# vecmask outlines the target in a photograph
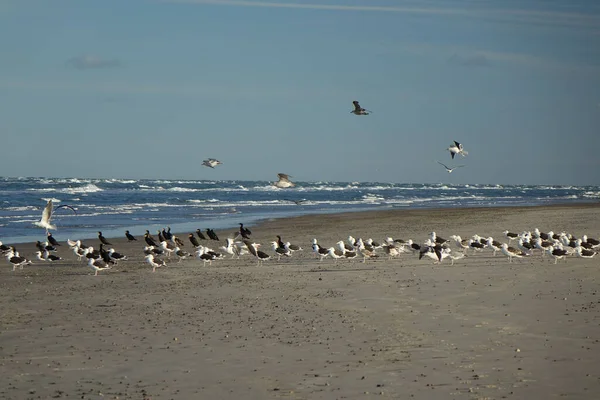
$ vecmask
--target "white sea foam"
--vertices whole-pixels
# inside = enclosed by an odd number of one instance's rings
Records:
[[[10,211],[17,211],[15,212],[27,211],[38,210],[39,208],[40,207],[30,206],[22,206],[18,207],[8,207],[3,210]]]

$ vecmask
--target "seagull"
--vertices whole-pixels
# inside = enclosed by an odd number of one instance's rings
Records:
[[[178,262],[182,262],[180,261],[192,255],[191,254],[183,250],[178,247],[177,246],[174,250],[175,254],[178,256],[179,260]]]
[[[463,149],[463,145],[460,143],[456,141],[454,141],[454,143],[450,145],[451,146],[446,149],[451,152],[451,158],[454,159],[455,154],[459,154],[464,157],[464,156],[468,155],[468,152]]]
[[[58,256],[50,254],[46,251],[44,252],[38,251],[35,253],[39,261],[48,261],[52,262],[62,260],[62,258]]]
[[[508,238],[509,242],[511,242],[519,237],[520,236],[516,233],[510,232],[507,230],[506,230],[502,233]]]
[[[115,261],[115,263],[119,261],[120,260],[127,260],[127,256],[121,254],[117,252],[116,252],[114,248],[110,248],[108,251],[108,255],[111,260]]]
[[[355,100],[355,101],[352,102],[354,106],[354,110],[350,111],[350,113],[352,113],[356,115],[368,115],[372,112],[370,111],[365,109],[360,106],[359,102]]]
[[[32,264],[30,260],[26,259],[25,257],[21,257],[14,247],[12,246],[11,246],[9,251],[6,253],[6,257],[9,262],[13,265],[13,269],[11,270],[15,271],[17,266],[18,267],[23,270],[23,265],[27,265]]]
[[[161,267],[166,266],[166,263],[162,260],[156,258],[155,259],[153,254],[149,254],[145,256],[145,261],[153,267],[152,271],[155,272],[157,268]]]
[[[59,209],[64,207],[69,208],[77,214],[75,209],[69,205],[63,205],[53,208],[52,198],[47,203],[47,204],[43,211],[42,216],[40,221],[34,222],[34,225],[45,228],[47,233],[51,229],[57,230],[56,225],[51,225],[50,221],[52,217],[53,212]]]
[[[449,167],[442,163],[438,161],[437,161],[440,165],[444,166],[448,173],[452,173],[453,170],[457,168],[463,167],[466,165],[459,165],[452,168]]]
[[[509,263],[512,263],[512,259],[513,257],[517,258],[521,258],[525,256],[530,255],[529,254],[522,251],[523,250],[516,249],[510,246],[509,247],[507,243],[502,243],[501,248],[500,246],[500,251],[509,258]]]
[[[304,199],[297,200],[289,199],[283,199],[286,201],[292,202],[296,204],[296,205],[300,205],[308,200]]]
[[[559,248],[554,248],[551,244],[546,250],[550,256],[554,258],[554,264],[557,264],[558,260],[562,258],[565,258],[567,254],[568,254],[566,250]]]
[[[280,188],[286,188],[293,187],[296,185],[288,179],[292,176],[282,173],[278,173],[278,177],[279,179],[278,181],[273,183],[274,186]]]
[[[596,254],[596,252],[592,250],[585,249],[580,246],[577,246],[575,249],[577,257],[578,256],[584,258],[593,258]]]
[[[110,269],[110,267],[105,261],[100,258],[96,259],[92,258],[89,258],[88,262],[88,266],[94,270],[95,270],[95,272],[94,276],[97,276],[99,271],[102,270]]]
[[[219,162],[221,161],[211,158],[208,159],[203,161],[202,165],[215,169],[215,166],[222,164],[222,162]]]
[[[287,249],[284,247],[280,247],[278,242],[277,241],[273,241],[271,242],[273,251],[277,254],[278,258],[278,262],[279,261],[282,255],[287,257],[291,257],[291,252],[288,247]]]

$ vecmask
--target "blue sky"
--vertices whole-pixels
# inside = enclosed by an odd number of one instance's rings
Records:
[[[6,176],[274,180],[278,172],[286,172],[299,181],[349,181],[552,184],[600,184],[600,2],[451,0],[443,1],[358,0],[256,1],[151,0],[55,1],[6,0],[0,3],[0,130],[3,141],[0,175]],[[470,155],[452,162],[446,149],[453,139],[463,143]],[[374,113],[365,117],[349,114],[354,99]],[[437,162],[467,165],[449,175]],[[224,163],[214,170],[200,166],[210,156]]]

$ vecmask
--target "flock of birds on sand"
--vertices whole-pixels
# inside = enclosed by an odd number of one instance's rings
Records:
[[[600,250],[600,240],[583,235],[579,239],[568,233],[540,232],[537,228],[533,231],[517,233],[507,231],[503,232],[506,241],[500,242],[489,236],[485,237],[476,234],[466,240],[455,234],[447,240],[432,232],[423,243],[387,237],[380,244],[371,238],[365,240],[351,236],[344,240],[337,241],[333,247],[322,246],[315,237],[311,246],[314,257],[320,261],[328,258],[336,262],[341,259],[358,259],[365,263],[370,259],[385,258],[392,260],[404,254],[417,254],[420,261],[423,257],[431,258],[436,265],[449,258],[451,264],[469,255],[470,250],[473,255],[491,251],[494,256],[499,252],[508,257],[510,264],[514,259],[531,258],[536,254],[553,259],[555,265],[561,259],[573,256],[592,259]],[[158,230],[156,238],[146,229],[142,251],[144,261],[152,267],[152,271],[167,266],[167,260],[175,260],[196,259],[205,265],[219,259],[247,257],[256,260],[258,266],[273,258],[281,259],[292,257],[295,252],[303,251],[302,247],[284,240],[278,235],[271,243],[270,250],[261,250],[262,245],[251,239],[252,232],[241,223],[239,229],[221,245],[219,237],[212,229],[200,230],[188,234],[188,240],[193,250],[188,253],[185,241],[173,234],[169,228]],[[67,240],[67,244],[79,261],[84,260],[86,265],[93,270],[95,275],[129,258],[115,250],[108,239],[98,232],[99,248],[92,247],[79,240]],[[55,253],[61,245],[47,229],[45,242],[37,241],[36,260],[52,264],[64,259]],[[30,259],[20,255],[14,246],[8,246],[0,242],[0,250],[5,256],[13,271],[33,263]],[[124,235],[129,242],[139,241],[127,230]],[[216,251],[207,245],[210,241],[217,242]]]
[[[487,249],[504,254],[510,260],[533,256],[535,251],[553,258],[554,262],[572,255],[587,258],[595,257],[600,247],[600,242],[585,235],[579,238],[564,232],[559,234],[540,232],[537,228],[532,232],[513,233],[503,232],[509,243],[499,242],[490,237],[474,235],[467,240],[453,234],[448,241],[433,233],[422,243],[388,237],[380,244],[370,238],[365,240],[349,236],[346,241],[340,240],[332,247],[322,247],[316,238],[312,240],[312,251],[319,260],[330,258],[334,260],[362,258],[362,262],[380,257],[380,252],[390,260],[404,253],[417,253],[419,259],[426,257],[433,259],[436,264],[449,257],[451,263],[466,256],[470,249],[476,254]],[[199,228],[195,233],[189,233],[188,239],[194,250],[190,253],[184,250],[185,242],[170,232],[170,228],[159,231],[156,239],[147,230],[144,236],[145,245],[143,249],[144,259],[154,270],[166,266],[165,258],[176,258],[180,261],[194,256],[205,264],[229,255],[239,258],[247,254],[256,259],[259,265],[273,257],[291,257],[294,252],[302,251],[301,247],[282,240],[279,235],[271,244],[271,254],[260,249],[262,245],[250,239],[251,231],[240,224],[239,231],[216,251],[200,243],[208,240],[219,241],[217,234],[209,228],[203,233]],[[99,249],[85,245],[79,240],[67,242],[78,260],[86,259],[87,264],[96,274],[128,258],[115,250],[102,233],[98,231]],[[54,206],[50,199],[42,213],[41,219],[35,225],[45,229],[47,237],[43,244],[38,240],[36,256],[38,261],[54,263],[63,259],[55,253],[60,245],[48,230],[55,230],[56,226],[51,224],[52,213],[61,208],[67,208],[77,213],[71,205]],[[0,242],[0,250],[15,270],[33,262],[20,255],[14,246],[7,246]],[[459,142],[455,141],[447,148],[453,161],[457,154],[465,157],[468,153]],[[271,185],[280,188],[295,187],[288,174],[278,173],[278,180]],[[354,109],[350,112],[361,117],[373,113],[361,107],[358,101],[353,101]],[[213,169],[223,162],[213,158],[203,160],[203,165]],[[450,167],[438,161],[449,173],[465,165]],[[127,230],[124,234],[129,242],[138,240]],[[516,248],[510,245],[514,240]],[[453,242],[455,251],[451,247]]]

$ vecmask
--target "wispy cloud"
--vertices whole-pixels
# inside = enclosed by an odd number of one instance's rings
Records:
[[[122,66],[121,62],[117,59],[106,59],[90,55],[84,55],[71,58],[72,59],[67,60],[67,65],[80,70],[93,69],[112,68]]]
[[[469,67],[487,67],[491,65],[491,64],[487,56],[483,54],[475,54],[466,56],[462,56],[455,53],[448,59],[448,63]]]
[[[467,10],[443,8],[409,7],[368,5],[350,5],[328,4],[295,3],[285,2],[268,2],[256,1],[234,0],[162,0],[162,2],[171,3],[201,4],[208,5],[237,6],[251,7],[274,8],[308,9],[319,10],[359,11],[390,12],[419,13],[424,14],[469,14]]]
[[[459,65],[474,67],[481,67],[486,66],[495,67],[502,64],[518,67],[566,73],[576,73],[589,74],[595,76],[600,72],[600,66],[578,62],[574,60],[563,59],[524,53],[512,52],[503,52],[468,46],[456,45],[437,45],[430,43],[408,42],[386,43],[380,45],[382,54],[391,53],[398,53],[414,55],[437,60],[441,58],[447,62]]]
[[[422,14],[454,16],[484,17],[505,22],[524,23],[542,23],[581,27],[582,25],[595,28],[600,25],[600,14],[596,13],[589,14],[576,12],[516,8],[510,9],[498,7],[498,2],[485,3],[481,2],[474,3],[470,2],[428,2],[429,6],[417,5],[393,6],[381,5],[331,4],[277,1],[229,0],[157,0],[164,3],[173,3],[207,5],[297,9],[352,11],[380,12],[414,14]]]
[[[229,100],[233,99],[242,100],[271,99],[289,99],[303,96],[314,91],[309,88],[302,90],[295,87],[287,87],[267,88],[260,86],[245,86],[221,84],[212,84],[186,83],[166,85],[152,83],[136,82],[138,83],[113,81],[91,82],[86,83],[67,81],[38,81],[14,79],[0,81],[0,88],[34,91],[43,91],[64,93],[101,95],[109,98],[123,95],[146,96],[171,96],[196,98],[223,99]],[[315,89],[318,95],[330,95],[332,91],[328,88]]]

